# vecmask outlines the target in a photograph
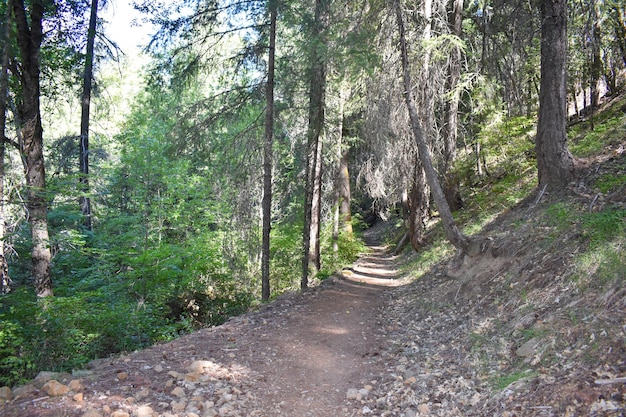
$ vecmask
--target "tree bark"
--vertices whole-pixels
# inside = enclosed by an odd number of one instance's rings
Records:
[[[457,87],[460,78],[461,70],[462,52],[460,48],[456,47],[449,58],[448,69],[448,78],[446,82],[446,90],[450,97],[446,102],[444,111],[446,120],[445,119],[443,134],[444,138],[443,161],[444,190],[448,203],[453,211],[460,209],[463,205],[456,176],[450,171],[453,164],[456,159],[456,152],[458,136],[458,112],[460,97]],[[452,34],[460,38],[462,34],[462,24],[463,0],[451,0],[452,7],[449,16],[448,23]]]
[[[470,243],[469,238],[462,234],[455,223],[449,206],[447,202],[432,162],[430,153],[419,119],[417,108],[413,97],[407,47],[405,33],[405,20],[403,11],[399,0],[394,0],[393,5],[395,10],[398,25],[401,59],[403,74],[403,78],[405,93],[405,99],[409,113],[412,131],[418,148],[419,156],[421,162],[435,202],[439,211],[447,238],[454,246],[463,252],[466,252]]]
[[[274,132],[274,86],[275,58],[276,24],[277,12],[275,3],[270,1],[270,26],[268,60],[268,67],[266,91],[265,137],[264,146],[263,177],[262,224],[262,245],[261,262],[262,284],[262,301],[268,301],[270,297],[270,243],[271,221],[272,193],[273,140]]]
[[[35,291],[38,297],[53,296],[50,266],[51,256],[49,245],[46,192],[45,170],[43,150],[43,133],[40,110],[40,50],[43,37],[43,29],[42,24],[45,7],[41,0],[32,1],[29,8],[25,7],[24,0],[13,0],[13,11],[17,28],[17,38],[21,60],[21,100],[18,105],[18,111],[22,124],[19,128],[19,142],[24,163],[26,183],[28,187],[26,207],[28,221],[31,227],[32,245],[32,263]],[[27,9],[30,13],[30,20],[27,16]]]
[[[429,189],[421,162],[416,161],[415,178],[410,192],[407,201],[409,215],[408,220],[408,232],[412,248],[416,251],[423,247],[426,228],[425,219],[428,219],[430,207]]]
[[[320,137],[316,141],[316,151],[313,175],[313,189],[311,213],[311,224],[310,245],[309,258],[315,275],[321,268],[321,250],[320,243],[321,217],[322,177],[322,173],[323,163],[322,159],[323,143]],[[323,126],[323,119],[321,122],[320,133]]]
[[[9,44],[11,25],[11,14],[12,0],[9,0],[7,7],[4,25],[4,31],[2,34],[2,45],[0,69],[0,171],[0,294],[7,294],[11,289],[11,285],[12,281],[9,274],[8,265],[5,255],[4,246],[5,230],[4,191],[5,165],[5,152],[7,139],[6,134],[6,117],[7,107],[8,79]]]
[[[322,150],[320,137],[322,132],[324,117],[326,81],[326,61],[322,47],[325,43],[323,38],[328,25],[328,0],[315,0],[315,16],[311,37],[310,63],[311,67],[309,94],[309,119],[307,133],[307,157],[304,219],[303,238],[303,260],[302,265],[301,288],[305,289],[308,285],[309,274],[318,272],[320,265],[319,233],[321,202],[321,150]]]
[[[93,71],[94,51],[98,6],[98,0],[92,0],[85,59],[85,68],[83,76],[83,88],[81,114],[80,144],[79,149],[80,192],[81,194],[79,203],[83,217],[83,226],[88,230],[92,230],[91,200],[88,195],[90,190],[89,183],[89,136],[90,114],[90,104],[92,88]]]
[[[574,167],[574,160],[567,146],[566,124],[567,120],[566,106],[567,94],[566,89],[567,17],[567,0],[541,0],[541,80],[539,102],[539,115],[537,133],[535,141],[538,169],[538,183],[540,188],[545,187],[554,190],[561,189],[568,184],[572,176]]]
[[[615,4],[611,9],[610,15],[611,15],[613,21],[615,38],[621,53],[621,56],[624,66],[626,66],[626,24],[623,17],[622,12]]]
[[[338,203],[339,207],[339,231],[349,236],[352,235],[353,231],[351,219],[351,195],[350,180],[348,162],[349,151],[347,147],[341,151],[341,156],[339,162],[338,183],[339,199]]]
[[[351,236],[353,232],[351,217],[351,194],[349,170],[349,147],[344,141],[345,111],[344,113],[345,104],[348,99],[342,88],[340,95],[340,104],[339,127],[338,151],[337,155],[338,159],[338,168],[336,181],[337,195],[338,221],[338,232]]]

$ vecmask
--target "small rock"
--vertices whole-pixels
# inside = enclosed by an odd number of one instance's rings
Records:
[[[534,355],[538,349],[539,341],[537,338],[532,338],[526,342],[516,350],[516,354],[519,356],[524,357],[528,357]]]
[[[35,386],[31,385],[23,385],[25,386],[20,386],[13,389],[13,397],[15,400],[24,398],[28,396],[33,392],[37,390],[36,389]]]
[[[202,375],[201,373],[197,372],[191,372],[186,374],[184,379],[188,382],[197,382],[201,379]]]
[[[62,374],[57,372],[46,371],[42,371],[37,374],[34,381],[37,383],[41,383],[42,384],[54,379],[57,380],[62,378]]]
[[[75,391],[76,392],[85,390],[81,380],[75,379],[76,380],[71,380],[68,385],[71,391]]]
[[[73,396],[73,400],[77,402],[82,402],[84,398],[84,394],[82,393],[78,393]]]
[[[428,404],[419,404],[417,408],[420,413],[426,414],[430,413],[430,408]]]
[[[52,397],[64,395],[70,392],[69,387],[55,380],[50,380],[42,386],[42,390],[48,395]]]
[[[137,400],[135,401],[140,401],[146,398],[150,395],[150,390],[148,389],[143,389],[134,394],[134,398]]]
[[[135,410],[133,416],[136,417],[152,417],[154,413],[153,409],[149,406],[141,406]]]
[[[187,406],[187,399],[182,398],[184,399],[182,399],[178,401],[172,401],[170,404],[171,408],[174,413],[178,413],[184,411]]]
[[[170,371],[169,370],[168,375],[178,380],[184,380],[185,378],[185,374],[183,373],[178,372],[174,371]]]
[[[416,411],[412,409],[407,409],[404,414],[405,417],[416,417],[417,415]]]
[[[364,397],[368,396],[370,392],[368,389],[363,388],[358,391],[360,395],[361,394]]]
[[[204,412],[203,417],[214,417],[218,416],[218,412],[213,408],[208,408],[210,409],[205,409]]]
[[[159,373],[163,372],[164,368],[159,364],[154,367],[154,371],[158,373]]]
[[[6,387],[0,387],[0,401],[11,401],[13,397],[13,392],[10,387],[4,386]]]
[[[111,414],[110,417],[130,417],[130,414],[125,411],[119,410],[117,410]]]
[[[177,397],[181,398],[186,396],[186,394],[183,388],[181,387],[175,387],[171,392],[171,394]]]
[[[81,416],[84,417],[104,417],[102,413],[99,411],[95,409],[89,409]]]
[[[351,388],[347,390],[346,397],[348,400],[352,400],[357,399],[358,394],[358,390],[355,388]]]
[[[235,411],[231,405],[226,405],[219,408],[218,413],[221,416],[225,416],[229,415]]]
[[[205,371],[205,368],[210,368],[214,366],[213,362],[204,360],[197,360],[199,361],[195,361],[187,368],[188,372],[193,373],[195,372],[202,373]]]

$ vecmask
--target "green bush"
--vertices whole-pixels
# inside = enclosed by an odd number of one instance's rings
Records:
[[[35,367],[35,365],[28,356],[24,355],[25,338],[21,326],[17,323],[7,319],[3,316],[0,316],[0,386],[12,386],[24,382],[30,378]]]

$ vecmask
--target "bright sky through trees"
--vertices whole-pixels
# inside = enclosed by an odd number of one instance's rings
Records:
[[[110,0],[100,16],[106,20],[105,29],[107,36],[119,46],[125,54],[132,56],[139,54],[140,50],[149,42],[150,36],[154,30],[150,24],[142,22],[140,13],[132,6],[133,0]]]

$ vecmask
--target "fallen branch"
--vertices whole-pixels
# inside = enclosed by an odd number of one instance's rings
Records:
[[[618,377],[620,378],[602,379],[595,380],[595,384],[600,385],[606,385],[618,383],[626,383],[626,377]]]

